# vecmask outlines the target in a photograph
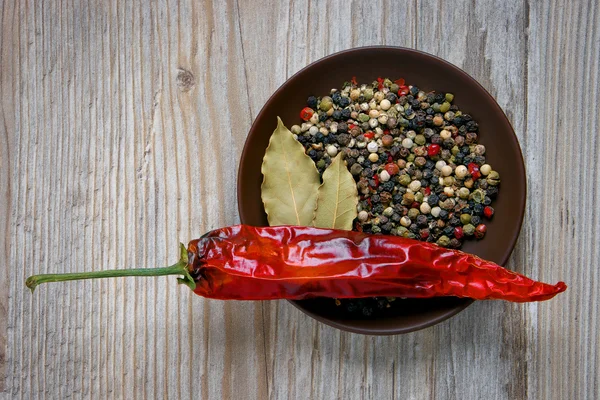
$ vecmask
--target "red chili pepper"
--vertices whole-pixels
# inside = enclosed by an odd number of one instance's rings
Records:
[[[425,196],[429,196],[431,193],[431,189],[429,186],[425,188],[424,191]]]
[[[405,96],[409,93],[409,89],[408,86],[401,86],[399,87],[398,96]]]
[[[373,139],[375,134],[371,131],[368,131],[364,133],[363,136],[368,139]]]
[[[381,90],[383,89],[384,85],[384,79],[380,77],[377,78],[378,84],[378,89]]]
[[[464,252],[440,247],[434,244],[388,235],[370,235],[360,232],[290,226],[256,227],[238,225],[214,230],[189,243],[187,250],[182,246],[181,260],[173,266],[164,268],[132,269],[64,274],[39,275],[28,278],[25,284],[32,290],[41,283],[47,282],[122,276],[183,275],[178,281],[191,287],[196,294],[209,298],[245,300],[302,299],[318,297],[347,298],[388,296],[392,297],[427,298],[438,296],[453,296],[477,299],[500,299],[519,302],[548,300],[567,288],[563,282],[552,285],[536,281]]]
[[[400,87],[404,86],[405,84],[405,80],[402,78],[400,78],[394,81],[394,83],[395,83]]]
[[[302,120],[306,121],[310,120],[310,119],[314,113],[314,110],[308,107],[306,107],[302,109],[300,113],[300,116]]]
[[[355,86],[359,85],[358,84],[356,77],[357,76],[353,76],[351,80],[351,83]]]

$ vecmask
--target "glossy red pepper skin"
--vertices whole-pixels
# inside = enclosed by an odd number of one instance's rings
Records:
[[[248,300],[291,299],[298,300],[316,297],[349,298],[384,296],[415,298],[428,298],[438,296],[453,296],[477,299],[500,299],[518,302],[546,300],[567,289],[563,281],[553,285],[538,282],[467,253],[440,247],[434,244],[387,235],[370,235],[359,232],[291,226],[269,227],[256,227],[238,225],[212,231],[188,244],[188,268],[196,283],[195,293],[208,298]]]

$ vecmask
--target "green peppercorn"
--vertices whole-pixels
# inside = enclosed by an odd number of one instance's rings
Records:
[[[391,92],[396,93],[399,91],[399,86],[397,84],[393,83],[389,86]]]
[[[372,233],[376,234],[381,233],[381,228],[378,226],[372,226],[371,231],[372,229]]]
[[[416,193],[415,194],[415,201],[419,202],[419,203],[423,202],[424,195],[422,194],[424,193],[418,192]]]
[[[321,169],[325,168],[326,163],[324,159],[320,159],[317,163],[317,165],[316,163],[317,168]]]
[[[391,207],[387,207],[383,212],[383,215],[387,217],[391,217],[393,215],[394,211],[395,210]]]
[[[499,173],[496,171],[492,170],[488,175],[486,180],[489,186],[496,186],[500,184],[500,180]]]
[[[411,179],[409,175],[408,174],[404,174],[400,176],[399,183],[404,186],[408,186],[411,182]]]
[[[398,236],[404,236],[404,234],[408,232],[408,229],[406,227],[402,226],[401,226],[397,228],[397,232]]]
[[[444,102],[440,107],[439,111],[442,113],[447,113],[445,112],[449,111],[450,107],[451,106],[449,102]]]
[[[408,212],[408,216],[411,220],[415,220],[416,218],[420,213],[418,209],[416,208],[411,208]]]
[[[470,195],[470,199],[476,202],[477,203],[482,203],[484,200],[485,196],[485,192],[481,189],[477,189]]]
[[[455,96],[451,93],[446,93],[445,96],[446,101],[450,103],[453,101],[454,97]]]
[[[384,85],[384,87],[390,88],[393,83],[389,78],[385,78],[383,83]]]
[[[433,111],[437,113],[440,112],[440,104],[438,103],[433,103],[431,107],[433,110]]]
[[[415,154],[412,154],[412,153],[407,156],[407,161],[409,162],[413,162],[415,159]]]
[[[460,152],[460,151],[459,147],[455,145],[451,150],[452,155],[455,156]]]
[[[463,187],[458,190],[458,194],[459,198],[464,199],[466,199],[465,200],[469,198],[470,192],[468,188],[464,187]]]
[[[443,178],[443,182],[444,186],[452,186],[455,182],[455,178],[451,176],[448,176]]]
[[[369,88],[368,88],[366,90],[365,88],[363,95],[366,101],[370,101],[373,98],[374,94],[373,89]]]
[[[473,235],[475,231],[475,226],[469,223],[463,226],[463,233],[467,236],[473,236]]]
[[[419,134],[414,138],[414,142],[421,146],[425,144],[426,143],[426,139],[424,135]]]
[[[368,122],[370,118],[369,117],[367,114],[361,113],[358,116],[359,121],[364,122]]]
[[[398,124],[403,127],[408,127],[409,125],[409,121],[407,119],[400,117],[398,120]]]
[[[450,244],[450,240],[446,235],[442,235],[437,241],[436,244],[440,245],[438,246],[446,247]]]
[[[417,167],[423,167],[426,163],[427,161],[425,157],[419,156],[415,158],[414,163]]]
[[[324,96],[321,100],[320,105],[319,103],[319,108],[324,111],[327,111],[332,108],[333,104],[332,98],[328,96]]]
[[[470,223],[471,219],[471,215],[465,213],[460,215],[460,220],[463,225],[466,225]]]

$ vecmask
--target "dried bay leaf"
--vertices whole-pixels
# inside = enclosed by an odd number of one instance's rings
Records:
[[[357,215],[358,193],[356,183],[352,175],[349,171],[342,157],[343,153],[339,153],[334,159],[330,165],[323,173],[323,183],[318,190],[317,206],[313,222],[313,226],[321,228],[327,228],[348,230],[352,230],[352,223]]]
[[[286,128],[278,116],[278,125],[271,137],[263,159],[261,170],[263,177],[261,188],[261,196],[270,226],[286,225],[311,226],[314,216],[320,179],[318,171],[312,159],[305,154],[304,147],[294,138],[292,133]]]

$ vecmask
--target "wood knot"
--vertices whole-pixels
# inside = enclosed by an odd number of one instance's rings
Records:
[[[195,84],[195,78],[191,71],[181,68],[177,69],[179,71],[177,75],[176,80],[177,85],[182,92],[186,92],[190,90]]]

